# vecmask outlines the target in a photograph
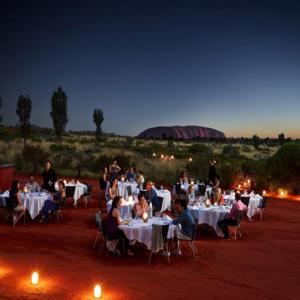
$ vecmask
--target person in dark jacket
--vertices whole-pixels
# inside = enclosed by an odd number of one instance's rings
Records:
[[[50,161],[46,161],[45,165],[45,169],[42,174],[43,178],[43,184],[42,188],[47,190],[50,192],[55,193],[55,183],[57,180],[57,176],[55,170],[51,167],[51,163]]]

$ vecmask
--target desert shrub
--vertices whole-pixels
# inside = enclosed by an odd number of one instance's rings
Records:
[[[101,155],[97,158],[96,158],[91,169],[92,169],[92,171],[100,173],[98,172],[104,168],[104,167],[108,167],[111,162],[111,157],[107,155]]]
[[[225,145],[223,149],[222,150],[222,154],[230,157],[238,157],[240,155],[239,150],[237,147],[230,145]]]
[[[219,162],[217,166],[219,177],[220,175],[221,186],[227,189],[231,187],[243,173],[240,159],[232,158],[228,158],[230,159],[225,159]]]
[[[294,142],[284,144],[268,161],[267,164],[267,168],[270,178],[271,183],[275,188],[284,187],[290,191],[294,193],[300,193],[300,176],[299,178],[300,171],[300,143]]]
[[[43,164],[49,157],[49,153],[40,146],[27,145],[23,150],[22,154],[23,158],[23,166],[26,166],[26,164],[30,165],[32,168],[32,172],[34,173],[38,172],[37,171],[38,166]]]

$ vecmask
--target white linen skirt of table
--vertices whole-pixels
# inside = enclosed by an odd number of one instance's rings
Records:
[[[119,209],[121,218],[124,219],[128,219],[132,218],[132,209],[134,208],[134,204],[125,204],[127,205],[122,205]],[[112,200],[111,200],[107,202],[107,211],[109,212],[111,208],[112,204]]]
[[[128,195],[127,187],[130,186],[131,186],[132,193],[136,192],[137,188],[137,186],[138,186],[136,182],[119,182],[118,185],[119,196],[120,196],[125,199],[127,200],[129,196]]]
[[[259,195],[255,195],[257,196],[250,197],[249,205],[248,206],[247,215],[250,220],[256,214],[258,210],[257,209],[259,205],[263,198]]]
[[[152,224],[168,225],[168,221],[164,221],[159,218],[155,217],[154,218],[150,218],[147,223],[143,222],[143,220],[139,219],[135,220],[135,219],[131,221],[129,225],[124,225],[119,227],[130,241],[137,241],[146,245],[147,249],[151,251],[152,237]],[[169,238],[173,238],[176,225],[169,225],[169,228],[167,236]]]
[[[42,209],[46,200],[51,200],[52,198],[53,197],[49,194],[41,194],[43,195],[36,193],[28,194],[25,196],[22,192],[21,194],[21,199],[23,202],[24,207],[26,208],[30,215],[32,219],[36,218]]]
[[[194,218],[198,223],[199,224],[206,224],[212,227],[215,231],[218,236],[222,237],[223,235],[222,231],[221,230],[218,225],[217,226],[218,221],[225,219],[228,215],[230,210],[224,207],[221,208],[212,206],[208,208],[204,207],[192,207],[190,206],[188,207],[191,213]]]
[[[170,210],[171,206],[171,195],[170,191],[166,190],[156,190],[157,196],[162,197],[163,199],[161,208],[161,212],[168,210]]]
[[[81,184],[76,184],[75,187],[74,195],[73,197],[74,201],[74,205],[76,205],[78,200],[79,200],[81,196],[85,194],[87,191],[87,186],[85,184],[79,183]],[[67,186],[75,186],[73,185],[68,185],[67,183]]]

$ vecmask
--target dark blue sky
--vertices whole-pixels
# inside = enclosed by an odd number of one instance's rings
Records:
[[[69,121],[67,128],[76,130],[93,129],[92,114],[94,108],[102,108],[105,115],[103,131],[134,135],[149,127],[161,125],[203,125],[224,131],[227,136],[251,136],[256,133],[261,136],[276,136],[281,132],[293,137],[300,137],[299,119],[300,105],[300,1],[229,1],[200,1],[146,1],[141,0],[123,1],[104,0],[92,1],[17,1],[9,0],[0,2],[0,95],[3,99],[4,124],[14,124],[18,121],[15,113],[17,99],[20,94],[29,94],[33,102],[32,123],[42,126],[52,126],[50,115],[50,101],[52,92],[60,85],[68,95]]]

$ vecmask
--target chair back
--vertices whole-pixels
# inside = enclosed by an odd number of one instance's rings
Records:
[[[98,212],[96,212],[95,215],[96,225],[98,230],[101,231],[102,229],[102,225],[101,214]]]
[[[249,196],[244,197],[243,195],[241,198],[241,201],[248,207],[249,206],[250,198]]]
[[[84,194],[87,196],[91,196],[91,191],[92,193],[93,186],[87,183],[82,183],[87,186],[87,192]]]
[[[65,188],[66,198],[73,198],[74,196],[75,188],[77,187],[73,186],[66,186]]]
[[[176,183],[175,186],[176,194],[179,195],[180,195],[182,191],[181,190],[181,184],[180,183]]]
[[[206,189],[206,185],[204,184],[198,184],[198,194],[201,196],[205,196]]]
[[[130,185],[126,187],[127,191],[127,195],[130,196],[132,196],[132,189],[131,185]]]
[[[66,202],[66,197],[64,197],[60,199],[59,204],[59,208],[60,210],[64,209]]]
[[[259,205],[259,208],[265,208],[267,203],[268,198],[264,196],[261,201]]]
[[[195,241],[196,241],[197,236],[198,224],[196,221],[193,226],[193,231],[192,240]]]
[[[162,205],[163,201],[163,197],[157,196],[158,201],[157,202],[159,203],[159,207],[156,208],[160,210],[161,210]]]

